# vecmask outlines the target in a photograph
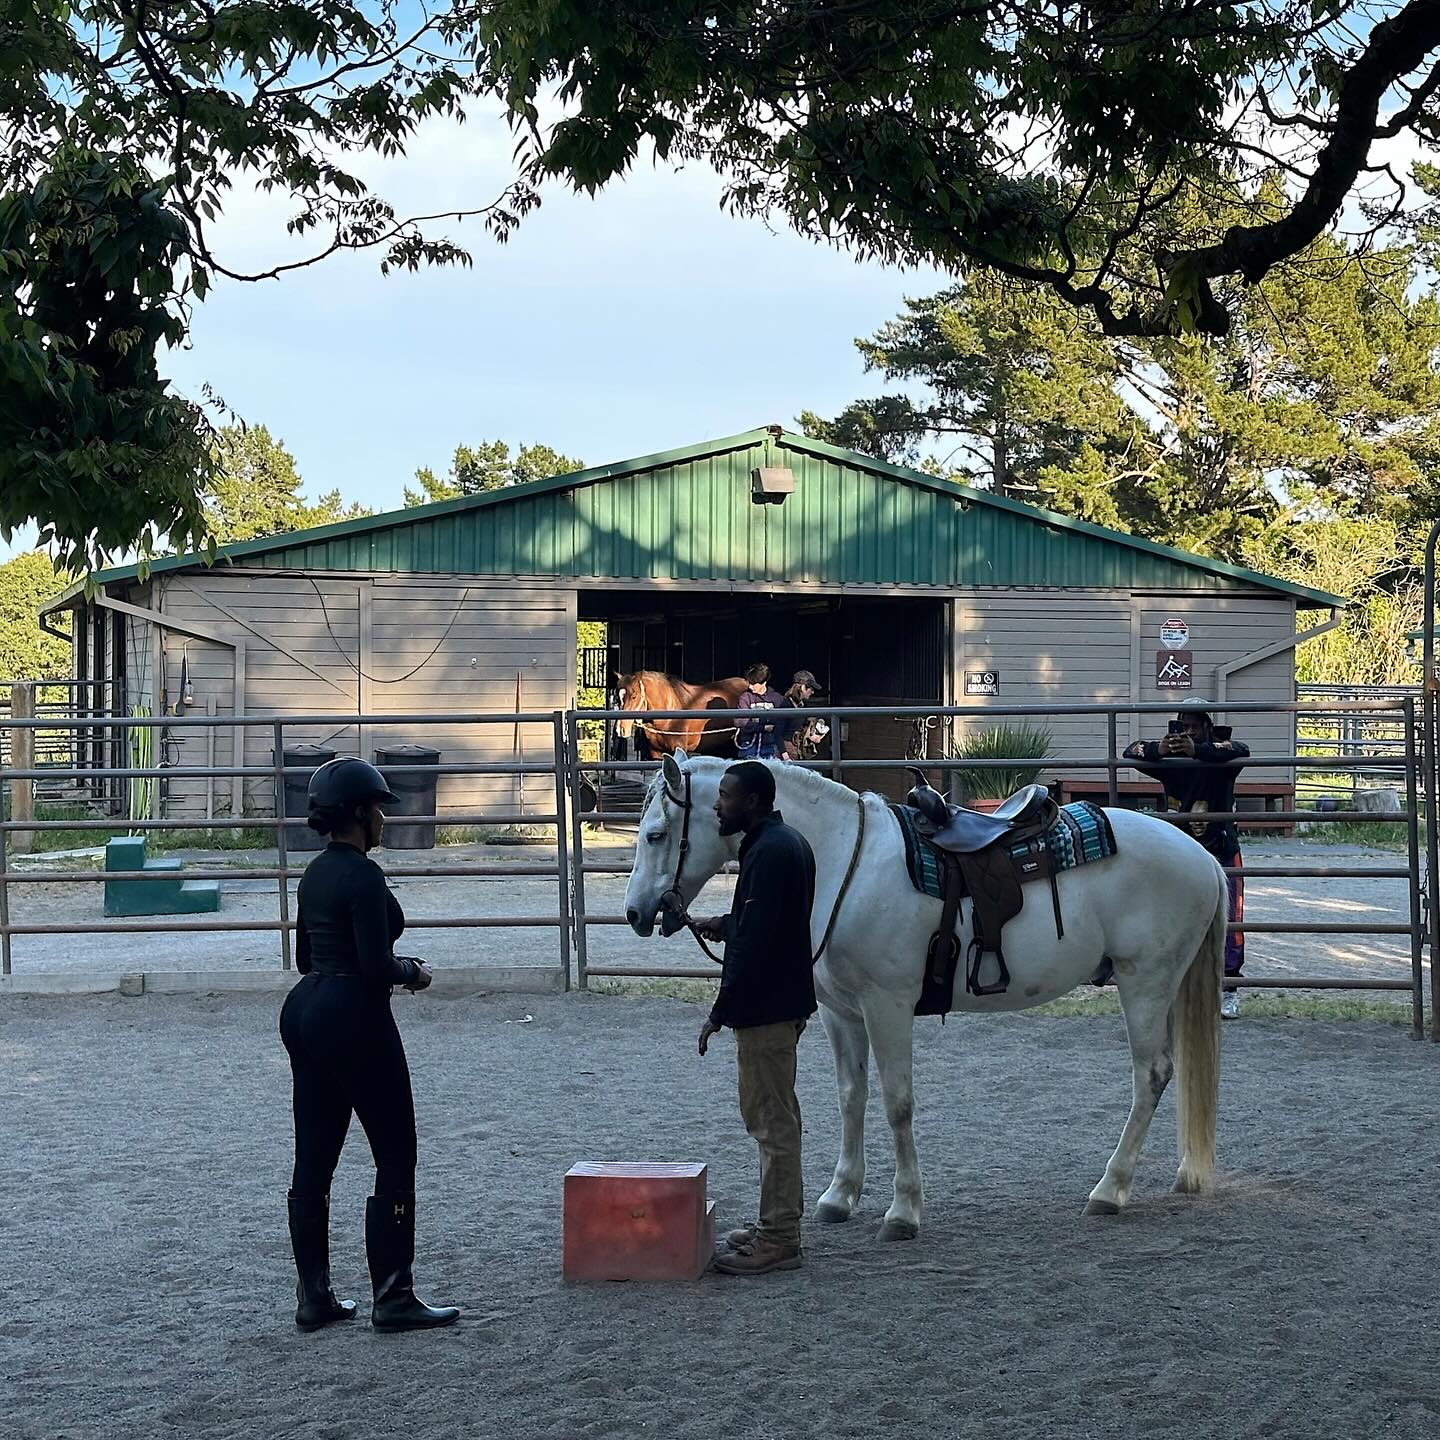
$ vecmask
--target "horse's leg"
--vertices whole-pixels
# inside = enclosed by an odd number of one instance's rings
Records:
[[[1157,1106],[1173,1074],[1172,995],[1161,992],[1151,975],[1141,979],[1132,972],[1128,975],[1117,966],[1116,979],[1132,1054],[1133,1070],[1133,1103],[1118,1144],[1107,1165],[1103,1178],[1091,1193],[1084,1212],[1087,1216],[1116,1215],[1128,1200],[1138,1160]]]
[[[821,1004],[821,1018],[834,1052],[842,1134],[841,1151],[832,1182],[817,1203],[815,1214],[818,1221],[841,1222],[849,1219],[861,1195],[865,1176],[864,1127],[869,1088],[868,1083],[869,1044],[863,1017],[857,1012],[844,1013],[827,1004]]]
[[[896,1165],[893,1200],[879,1232],[882,1240],[912,1239],[917,1235],[923,1203],[922,1180],[913,1138],[913,1001],[898,1000],[892,996],[870,995],[862,1003],[865,1023],[879,1074],[886,1113],[894,1139]]]

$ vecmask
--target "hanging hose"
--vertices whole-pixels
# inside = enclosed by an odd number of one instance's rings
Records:
[[[155,780],[153,776],[130,778],[128,807],[130,819],[154,820]],[[133,728],[129,733],[130,764],[133,769],[154,769],[154,731],[150,726]],[[137,705],[132,707],[130,713],[133,718],[150,719],[150,710],[147,706]]]

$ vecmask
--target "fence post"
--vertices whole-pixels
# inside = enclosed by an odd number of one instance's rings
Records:
[[[586,906],[583,821],[579,799],[582,776],[579,764],[579,733],[577,716],[570,712],[566,752],[568,785],[570,800],[568,815],[571,826],[571,843],[570,856],[573,879],[571,901],[571,913],[574,932],[577,989],[588,990],[588,941],[586,923]]]
[[[11,974],[12,964],[9,907],[9,887],[6,882],[8,865],[7,856],[10,832],[0,823],[0,975],[7,977]],[[5,789],[4,772],[5,768],[3,746],[0,746],[0,822],[5,820]],[[0,716],[0,728],[7,723]]]
[[[571,889],[575,881],[571,869],[567,828],[570,822],[570,805],[579,803],[574,797],[568,795],[566,782],[568,750],[567,721],[566,712],[556,711],[553,717],[553,751],[556,813],[558,893],[560,912],[560,960],[564,991],[571,989]]]
[[[1412,975],[1412,1025],[1414,1039],[1424,1039],[1423,927],[1420,888],[1420,860],[1418,806],[1417,759],[1415,740],[1416,715],[1414,698],[1407,696],[1404,701],[1407,852]]]
[[[282,970],[292,970],[292,957],[288,887],[288,847],[285,812],[283,722],[278,721],[274,723],[273,742],[273,755],[275,786],[275,805],[279,879],[279,902],[281,929]],[[244,729],[237,729],[242,738],[242,757]]]
[[[1107,805],[1112,808],[1119,808],[1118,775],[1118,713],[1112,709],[1108,715],[1107,740],[1109,752],[1107,770]]]
[[[35,766],[35,730],[18,725],[11,730],[12,767],[18,771],[33,770]],[[33,779],[11,780],[11,819],[16,822],[28,822],[34,819],[35,783]],[[11,718],[16,721],[33,720],[35,716],[35,684],[28,681],[16,681],[11,684]],[[30,853],[34,844],[34,831],[18,830],[14,832],[15,853]]]

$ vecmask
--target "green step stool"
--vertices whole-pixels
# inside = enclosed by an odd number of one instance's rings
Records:
[[[105,871],[144,871],[173,875],[171,880],[105,880],[103,914],[107,917],[193,914],[219,911],[220,905],[219,882],[214,880],[186,881],[181,878],[182,864],[179,859],[147,859],[145,837],[137,836],[112,839],[106,843]]]

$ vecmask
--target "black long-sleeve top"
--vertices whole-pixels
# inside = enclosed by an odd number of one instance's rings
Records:
[[[725,919],[725,952],[720,990],[710,1016],[715,1025],[744,1028],[809,1018],[817,1009],[813,980],[810,923],[815,887],[815,862],[810,846],[800,833],[784,824],[780,812],[774,811],[746,835],[739,852],[740,868],[730,914]]]
[[[379,866],[353,846],[333,841],[308,865],[298,888],[296,965],[301,973],[357,976],[384,987],[409,984],[420,974],[414,961],[393,955],[393,944],[405,929],[404,911],[391,893]]]
[[[1234,787],[1242,767],[1223,763],[1249,758],[1250,750],[1244,742],[1233,740],[1223,743],[1197,742],[1194,758],[1162,755],[1160,741],[1137,742],[1126,751],[1126,758],[1139,762],[1133,768],[1161,782],[1170,808],[1179,812],[1234,811]],[[1189,826],[1192,833],[1212,854],[1228,859],[1238,847],[1238,832],[1233,822],[1197,822]]]

